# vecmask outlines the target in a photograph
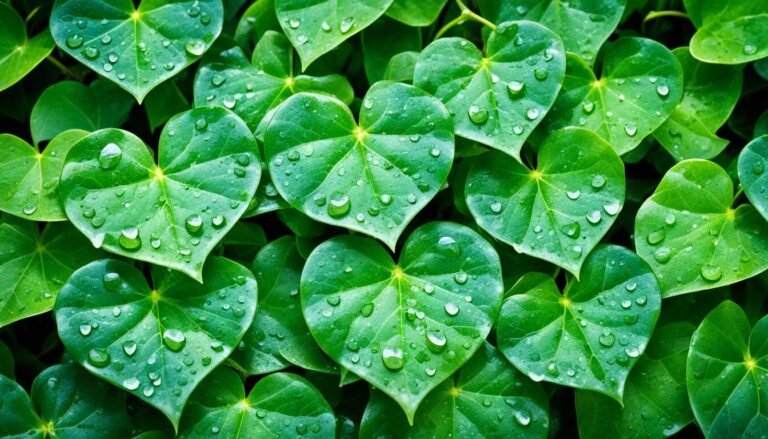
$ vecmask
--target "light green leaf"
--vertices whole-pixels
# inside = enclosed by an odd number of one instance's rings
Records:
[[[503,303],[497,327],[497,338],[500,351],[519,369],[537,381],[543,380],[562,385],[599,392],[621,402],[628,374],[646,348],[660,310],[661,298],[658,284],[647,264],[631,251],[617,246],[600,246],[586,259],[580,281],[570,278],[562,294],[552,278],[537,284],[529,284],[531,288],[528,292],[510,296]]]
[[[687,322],[676,322],[657,327],[646,351],[632,370],[627,379],[623,402],[623,407],[614,400],[594,392],[580,390],[576,391],[576,404],[577,418],[580,437],[584,439],[622,438],[651,439],[672,436],[694,420],[689,403],[685,380],[688,349],[695,326]]]
[[[275,7],[277,18],[284,31],[299,54],[304,71],[315,60],[336,47],[349,38],[367,27],[383,15],[394,0],[368,0],[361,2],[354,0],[275,0]]]
[[[382,247],[370,239],[348,236],[336,237],[318,246],[311,254],[303,271],[300,290],[304,315],[311,332],[323,350],[340,365],[372,384],[393,398],[402,408],[411,424],[418,406],[428,393],[462,366],[482,345],[496,318],[502,295],[501,269],[496,252],[480,235],[468,228],[454,223],[433,222],[416,229],[406,242],[397,265]]]
[[[25,141],[11,134],[0,134],[0,210],[22,218],[38,221],[61,221],[67,219],[59,201],[59,180],[64,164],[64,160],[72,146],[89,134],[84,130],[70,130],[62,133],[52,140],[41,153],[38,148],[31,146]]]
[[[121,89],[108,81],[99,79],[86,86],[81,83],[73,81],[65,81],[57,83],[47,88],[36,102],[30,116],[30,128],[34,145],[52,139],[66,130],[75,129],[85,130],[90,132],[109,127],[118,127],[125,122],[134,103],[133,99]]]
[[[259,182],[261,169],[258,147],[248,127],[234,114],[224,108],[198,108],[175,116],[164,128],[159,139],[159,158],[157,166],[150,151],[140,139],[131,133],[117,129],[104,129],[91,134],[74,146],[68,155],[62,173],[60,196],[68,218],[95,246],[117,254],[179,270],[201,282],[202,265],[209,253],[246,210]]]
[[[257,375],[284,369],[292,364],[306,369],[324,372],[336,372],[338,367],[326,357],[310,334],[303,316],[299,296],[299,285],[302,271],[305,261],[299,254],[296,247],[296,239],[291,236],[285,236],[270,243],[259,252],[252,267],[261,291],[258,311],[251,326],[244,336],[242,348],[235,349],[231,358],[249,375]]]
[[[194,87],[195,103],[197,107],[216,105],[231,109],[244,120],[252,131],[256,131],[267,113],[293,94],[304,91],[312,91],[334,95],[349,104],[355,96],[351,86],[345,77],[338,75],[315,77],[304,75],[293,76],[293,49],[284,34],[268,30],[257,44],[250,63],[239,46],[223,52],[211,61],[203,65],[197,75]]]
[[[95,249],[68,223],[49,223],[41,233],[36,223],[6,217],[0,225],[0,327],[25,318],[50,311],[53,307],[56,296],[69,276],[81,266],[99,257],[102,253]]]
[[[580,269],[586,258],[607,232],[623,207],[625,194],[624,166],[621,160],[608,143],[592,132],[576,128],[569,128],[551,133],[539,150],[537,169],[531,170],[501,153],[492,153],[476,161],[469,172],[465,193],[468,207],[478,225],[496,238],[512,246],[518,251],[553,263],[571,272],[578,278]]]
[[[669,117],[652,135],[677,161],[693,158],[709,159],[719,154],[728,145],[728,140],[718,137],[715,132],[726,122],[735,107],[740,95],[743,75],[741,67],[708,64],[700,62],[691,56],[687,47],[674,49],[673,53],[682,66],[684,75],[684,88],[682,100]]]
[[[186,400],[201,380],[229,356],[253,320],[257,298],[257,286],[252,274],[245,267],[223,258],[214,257],[205,265],[206,285],[201,285],[180,273],[156,266],[152,270],[152,289],[148,285],[142,273],[127,263],[114,260],[99,260],[85,266],[74,273],[60,293],[55,306],[55,314],[60,338],[72,357],[92,373],[140,398],[166,415],[176,428]]]
[[[0,49],[0,91],[4,90],[16,83],[24,77],[52,52],[54,43],[50,33],[47,29],[30,39],[27,36],[25,23],[16,11],[10,4],[3,2],[0,6]]]
[[[421,53],[414,72],[414,85],[436,96],[444,102],[454,118],[456,134],[503,151],[519,160],[523,143],[553,105],[564,78],[565,62],[563,44],[557,34],[534,22],[508,22],[499,25],[491,34],[482,53],[471,41],[460,38],[442,38],[427,46]]]
[[[364,30],[361,35],[361,46],[366,76],[370,85],[385,78],[385,72],[390,61],[395,55],[408,51],[420,51],[422,47],[422,37],[420,29],[408,26],[386,17],[382,17]]]
[[[719,64],[740,64],[768,57],[768,3],[760,1],[724,0],[716,2],[705,0],[684,0],[686,9],[697,30],[690,43],[692,56],[704,62]]]
[[[222,31],[223,15],[222,0],[180,0],[169,2],[158,0],[143,0],[137,8],[131,0],[57,0],[51,13],[50,30],[57,45],[67,53],[91,69],[120,86],[134,96],[139,104],[154,87],[175,75],[200,58]]]
[[[532,382],[508,363],[492,345],[485,343],[479,350],[452,378],[445,381],[431,392],[420,406],[413,426],[409,427],[407,420],[399,411],[397,406],[390,398],[378,391],[372,392],[360,428],[360,438],[432,438],[436,437],[479,438],[546,438],[549,424],[548,401],[540,385]]]
[[[768,134],[753,140],[741,151],[738,161],[738,175],[742,188],[754,207],[764,218],[768,219],[768,194],[766,194],[766,166],[768,158]]]
[[[768,317],[762,317],[750,331],[750,324],[742,309],[733,302],[725,301],[707,316],[693,335],[687,362],[687,382],[691,405],[697,421],[706,437],[714,439],[723,438],[760,438],[768,429],[768,343]]]
[[[627,4],[627,0],[519,0],[513,1],[479,0],[480,10],[484,17],[497,23],[516,20],[530,20],[538,22],[548,27],[562,37],[566,50],[576,54],[592,63],[602,45],[614,31],[620,20]]]
[[[394,0],[386,12],[388,16],[410,26],[422,27],[431,25],[438,17],[441,11],[447,2],[447,0],[424,0],[420,1],[406,0]]]
[[[335,437],[336,421],[332,409],[314,386],[302,376],[285,373],[277,373],[268,375],[257,382],[246,397],[242,382],[234,372],[225,368],[219,368],[201,385],[191,398],[183,420],[180,437],[189,439],[219,437],[235,439],[257,439],[269,437],[282,438],[294,437],[311,438],[331,438]]]
[[[768,268],[768,237],[765,233],[765,222],[751,205],[745,204],[731,207],[734,203],[733,183],[727,172],[715,163],[702,160],[686,160],[672,167],[662,179],[654,194],[643,203],[636,216],[634,239],[637,252],[652,268],[658,279],[665,297],[709,289],[731,284],[756,275]]]
[[[291,97],[277,108],[265,133],[264,145],[271,177],[279,193],[294,207],[315,220],[361,232],[379,239],[392,248],[408,223],[437,193],[447,179],[454,153],[453,126],[449,113],[440,101],[417,88],[400,83],[380,82],[371,86],[363,101],[358,125],[349,109],[335,98],[314,94],[301,94]]]
[[[567,126],[579,126],[595,132],[608,142],[621,155],[637,147],[643,139],[655,131],[672,113],[679,103],[683,93],[683,70],[675,56],[663,45],[650,39],[630,37],[620,39],[606,46],[601,68],[602,73],[599,80],[587,63],[575,55],[569,54],[567,58],[566,78],[563,88],[552,109],[532,139],[539,144],[549,132]]]

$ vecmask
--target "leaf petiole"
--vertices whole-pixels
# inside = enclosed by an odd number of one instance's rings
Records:
[[[74,72],[65,65],[60,61],[50,54],[46,59],[57,67],[61,72],[70,77],[80,82],[84,82],[84,78],[80,75]]]
[[[690,18],[685,12],[674,10],[664,10],[660,11],[653,11],[649,12],[643,20],[641,27],[642,33],[645,34],[645,28],[647,23],[653,20],[660,18],[669,17],[673,17],[682,18],[690,20]]]
[[[469,9],[461,0],[456,0],[456,2],[461,11],[460,15],[447,23],[436,33],[434,40],[438,39],[448,31],[448,30],[457,25],[462,24],[467,20],[471,20],[479,23],[495,31],[496,29],[496,25]]]

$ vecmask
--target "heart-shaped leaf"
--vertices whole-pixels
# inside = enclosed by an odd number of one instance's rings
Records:
[[[509,296],[503,303],[497,327],[497,338],[500,350],[515,366],[535,380],[544,380],[562,385],[599,392],[621,402],[627,376],[646,348],[660,310],[661,300],[659,286],[647,264],[634,253],[620,246],[599,246],[585,262],[580,280],[569,279],[562,295],[552,278],[531,287],[530,291]]]
[[[501,153],[492,153],[476,161],[469,172],[465,189],[467,205],[478,225],[496,238],[512,246],[519,252],[549,261],[566,269],[578,277],[580,269],[588,255],[610,228],[624,204],[625,184],[623,163],[611,146],[594,133],[579,128],[569,128],[553,132],[539,149],[537,169],[531,170]]]
[[[685,7],[691,20],[698,29],[690,43],[692,55],[703,62],[719,64],[740,64],[768,57],[768,3],[760,1],[723,0],[715,3],[705,0],[684,0]]]
[[[267,113],[293,94],[304,91],[319,92],[334,95],[348,104],[354,99],[354,93],[351,86],[345,77],[338,75],[315,77],[304,75],[293,76],[293,49],[288,40],[283,34],[269,30],[261,39],[254,50],[251,63],[238,46],[225,51],[201,67],[195,80],[194,93],[196,106],[220,105],[232,110],[246,122],[252,131],[256,131]]]
[[[299,296],[299,287],[302,269],[305,262],[296,249],[296,238],[287,236],[271,242],[258,253],[252,267],[260,288],[259,307],[252,325],[243,337],[243,346],[235,350],[231,358],[248,374],[257,375],[283,369],[293,364],[306,369],[327,372],[336,372],[337,366],[326,357],[310,334],[303,316]]]
[[[429,394],[419,408],[417,418],[411,428],[392,400],[380,392],[372,392],[360,426],[360,439],[385,437],[402,438],[451,437],[513,438],[518,437],[546,439],[549,425],[548,406],[547,399],[541,387],[512,367],[494,347],[487,343],[450,379],[446,380]]]
[[[125,394],[94,378],[80,367],[72,364],[63,364],[50,367],[38,375],[32,385],[31,399],[20,385],[0,375],[0,393],[4,401],[0,413],[0,435],[4,437],[23,438],[45,438],[49,437],[74,438],[103,437],[131,437],[136,431],[126,411]]]
[[[539,144],[549,132],[568,126],[578,126],[594,131],[609,143],[621,155],[637,147],[643,139],[652,133],[669,117],[680,101],[683,91],[683,70],[675,56],[663,45],[650,39],[629,37],[620,39],[606,46],[602,62],[602,74],[599,80],[589,65],[576,55],[571,54],[567,56],[566,78],[563,84],[563,88],[550,112],[533,138]]]
[[[113,127],[118,127],[125,122],[134,103],[133,99],[120,88],[105,80],[99,79],[86,86],[81,83],[73,81],[65,81],[57,83],[47,88],[36,102],[30,117],[30,127],[33,140],[35,144],[52,139],[62,132],[71,129],[79,129],[92,132],[102,128]]]
[[[719,154],[728,145],[728,140],[718,137],[715,133],[727,120],[735,107],[741,93],[742,77],[742,68],[738,66],[727,66],[702,63],[691,56],[687,47],[674,49],[673,53],[682,66],[684,75],[684,88],[682,100],[669,117],[652,135],[677,161],[693,158],[709,159]],[[728,77],[727,81],[721,80]]]
[[[538,22],[546,26],[561,36],[566,50],[576,54],[592,63],[602,45],[614,31],[620,20],[627,4],[627,0],[583,0],[566,2],[559,0],[518,0],[514,1],[480,0],[479,5],[483,16],[497,23],[516,20],[530,20]]]
[[[247,397],[241,379],[232,371],[225,368],[219,368],[211,374],[193,395],[185,412],[182,427],[179,437],[187,439],[221,437],[233,439],[274,437],[279,438],[297,437],[318,439],[335,437],[336,420],[332,409],[314,386],[304,378],[295,374],[279,373],[269,375],[259,380],[253,387]]]
[[[425,0],[421,1],[403,0],[394,0],[386,12],[387,15],[409,26],[418,27],[430,26],[437,19],[448,0]]]
[[[685,380],[688,349],[695,326],[687,322],[668,323],[656,329],[645,353],[640,359],[627,378],[623,401],[623,407],[615,401],[599,393],[580,390],[576,391],[576,407],[579,432],[580,437],[586,439],[602,439],[606,437],[625,437],[628,432],[639,432],[636,437],[658,438],[671,436],[693,421]]]
[[[768,134],[751,141],[740,153],[738,161],[738,176],[742,187],[745,193],[752,204],[763,217],[768,219],[768,194],[766,194],[766,166],[768,163]]]
[[[22,319],[49,311],[53,308],[56,296],[64,283],[75,270],[103,255],[95,249],[68,223],[49,223],[41,233],[36,223],[5,217],[0,226],[0,327]]]
[[[665,297],[703,290],[731,284],[758,274],[768,268],[768,236],[764,233],[765,222],[751,205],[745,204],[732,208],[734,201],[733,184],[728,174],[717,164],[702,160],[687,160],[677,164],[666,173],[653,195],[644,202],[637,213],[634,237],[637,253],[648,262],[658,279]]]
[[[750,331],[749,321],[741,308],[731,301],[725,301],[707,316],[693,335],[687,362],[687,382],[691,405],[697,421],[707,438],[760,438],[768,429],[768,415],[766,411],[768,380],[768,317],[761,318]]]
[[[117,129],[104,129],[90,135],[75,145],[67,156],[60,186],[61,200],[68,218],[94,245],[114,253],[180,270],[200,281],[202,266],[208,254],[246,210],[259,182],[261,169],[258,147],[248,127],[234,114],[224,108],[199,108],[177,115],[165,127],[160,136],[159,159],[156,165],[149,150],[139,138],[128,132]]]
[[[171,2],[144,0],[136,8],[131,0],[57,0],[51,13],[50,30],[57,45],[71,56],[132,94],[140,103],[155,86],[175,75],[202,56],[221,32],[223,21],[223,8],[221,0],[180,0]]]
[[[375,386],[393,398],[403,409],[411,424],[418,405],[430,391],[461,367],[482,345],[496,318],[502,295],[501,270],[497,253],[480,235],[468,228],[454,223],[434,222],[420,227],[406,240],[397,265],[381,246],[369,239],[349,236],[336,237],[318,246],[308,258],[301,280],[301,296],[304,315],[311,332],[322,349],[342,366]]]
[[[71,130],[60,134],[48,144],[44,151],[40,151],[23,140],[11,134],[0,134],[0,210],[24,218],[37,221],[61,221],[67,219],[59,201],[59,180],[65,159],[72,146],[89,134],[84,130]]]
[[[453,115],[456,135],[491,146],[519,159],[521,146],[553,104],[563,82],[565,63],[563,44],[557,34],[534,22],[509,22],[500,24],[489,37],[483,53],[470,41],[460,38],[443,38],[432,43],[422,51],[414,71],[414,84],[442,100]]]
[[[23,78],[36,66],[51,53],[55,44],[50,33],[47,29],[29,40],[27,35],[25,22],[11,5],[7,3],[0,3],[0,46],[0,91],[5,90]]]
[[[288,99],[276,109],[265,133],[264,145],[272,180],[279,193],[293,206],[315,220],[361,232],[381,240],[392,248],[408,223],[437,193],[447,179],[454,153],[453,125],[449,113],[441,102],[417,88],[400,83],[380,82],[372,86],[364,97],[358,125],[347,107],[337,99],[317,94],[298,94]]]
[[[384,14],[388,7],[392,4],[393,0],[367,0],[363,2],[348,0],[274,0],[277,19],[299,54],[304,71],[314,61],[322,55],[334,49],[346,40],[371,24]]]
[[[252,274],[244,267],[227,259],[214,257],[205,266],[206,284],[201,285],[180,273],[153,266],[151,289],[140,271],[126,263],[114,260],[100,260],[87,265],[75,272],[62,289],[56,302],[55,313],[60,338],[73,359],[93,373],[142,399],[165,414],[176,427],[187,399],[201,380],[229,356],[253,320],[257,298],[257,286]]]

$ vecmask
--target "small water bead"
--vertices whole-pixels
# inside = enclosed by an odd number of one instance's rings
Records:
[[[534,120],[538,118],[540,114],[539,110],[535,108],[532,108],[527,111],[526,116],[529,120]]]
[[[662,97],[666,97],[669,95],[670,91],[669,87],[666,85],[660,85],[656,87],[657,94]]]
[[[117,144],[113,143],[109,143],[101,149],[99,155],[98,160],[100,168],[106,170],[112,169],[116,167],[120,162],[122,157],[122,150]]]
[[[372,303],[365,303],[361,308],[360,314],[361,313],[364,317],[368,317],[373,314],[374,308],[374,304]]]
[[[186,342],[186,338],[184,334],[180,330],[176,329],[166,329],[163,333],[162,337],[165,345],[172,351],[177,352],[181,350],[185,346]]]
[[[137,390],[140,385],[141,384],[137,377],[132,377],[125,380],[124,380],[122,384],[124,388],[130,391]]]
[[[594,111],[595,107],[595,106],[594,102],[589,101],[585,101],[582,105],[582,109],[584,113],[589,114],[590,114]]]
[[[425,284],[423,287],[424,292],[428,294],[432,294],[435,290],[435,287],[431,284]]]
[[[325,32],[330,32],[332,29],[331,25],[326,21],[323,21],[321,24],[321,29]]]
[[[758,50],[756,46],[748,43],[743,46],[743,53],[746,55],[754,55],[757,51]]]
[[[326,300],[329,305],[333,306],[337,306],[339,305],[341,301],[340,296],[336,295],[331,295],[333,296],[329,296]]]
[[[519,425],[524,426],[528,426],[531,422],[531,416],[529,412],[521,409],[522,410],[515,410],[514,412],[514,416],[515,420]]]
[[[576,190],[574,191],[567,191],[566,193],[567,197],[571,200],[578,200],[581,194],[580,190]]]
[[[477,105],[472,105],[469,107],[468,114],[469,118],[474,124],[481,125],[486,123],[489,117],[488,111],[482,108]]]
[[[641,353],[638,347],[634,346],[628,346],[625,348],[625,352],[629,357],[633,358],[637,358],[640,354]]]
[[[412,193],[408,195],[406,199],[411,204],[415,204],[417,200],[417,198],[415,194]]]
[[[186,52],[193,56],[200,56],[204,53],[205,49],[205,44],[202,40],[198,39],[193,39],[186,43],[185,48]]]
[[[330,202],[328,203],[327,212],[331,217],[337,218],[345,216],[350,210],[351,206],[351,201],[348,195],[338,192],[334,192],[330,198]]]
[[[437,370],[434,368],[426,368],[425,370],[425,374],[430,377],[436,376],[435,375]]]
[[[398,347],[386,347],[382,350],[381,355],[382,361],[386,368],[393,371],[400,370],[404,365],[404,354],[402,350]]]
[[[625,284],[625,289],[630,292],[634,292],[635,291],[637,287],[637,283],[633,282],[632,282]]]
[[[466,283],[468,279],[468,277],[467,273],[463,272],[459,272],[454,275],[454,280],[457,284],[462,285]]]
[[[100,54],[100,52],[97,48],[91,47],[86,48],[82,51],[86,58],[92,59],[96,59]]]
[[[629,123],[624,126],[624,130],[626,134],[630,137],[634,137],[637,133],[637,126],[631,123]]]
[[[499,202],[493,202],[495,203],[491,203],[490,208],[491,211],[496,214],[500,213],[502,210],[502,204]]]
[[[67,47],[71,49],[76,49],[82,46],[84,42],[84,38],[81,35],[77,34],[72,34],[67,37],[66,42]]]
[[[431,148],[429,151],[430,155],[435,158],[439,157],[441,153],[440,149],[436,148]]]
[[[708,264],[701,267],[701,276],[706,280],[712,282],[718,281],[722,276],[722,271],[721,267]]]
[[[123,249],[131,251],[138,250],[141,246],[141,240],[139,234],[139,230],[135,227],[127,227],[122,230],[118,240],[120,245]]]
[[[564,225],[561,229],[562,233],[571,238],[579,238],[581,229],[580,225],[577,221],[573,223]]]
[[[390,195],[386,194],[381,194],[379,197],[380,201],[385,205],[389,205],[391,203],[392,199],[392,198]]]
[[[673,214],[669,214],[665,216],[665,223],[668,225],[674,225],[676,221],[676,217]]]
[[[661,247],[654,252],[654,257],[658,263],[665,263],[669,261],[671,257],[671,250],[667,247]]]
[[[653,245],[659,244],[661,242],[665,239],[665,231],[663,230],[657,230],[648,234],[648,235],[646,239],[648,243],[648,244]]]
[[[113,64],[117,62],[119,60],[119,56],[118,55],[114,53],[110,53],[108,56],[108,61]]]
[[[510,97],[514,99],[519,98],[524,94],[525,83],[516,81],[512,81],[507,84],[507,89]]]
[[[455,304],[451,302],[449,302],[444,305],[444,309],[446,313],[450,316],[456,316],[459,312],[460,311],[459,307]]]
[[[137,345],[135,342],[131,341],[127,341],[123,343],[122,347],[125,354],[130,357],[134,355],[137,349]]]
[[[602,215],[600,211],[596,210],[586,214],[586,218],[589,223],[593,225],[597,225],[602,219]]]
[[[186,218],[185,223],[185,227],[187,231],[191,234],[198,234],[202,229],[203,221],[202,217],[198,214],[191,214]]]
[[[609,332],[605,331],[599,336],[599,342],[602,346],[606,347],[610,347],[614,345],[616,339],[615,335]]]
[[[436,353],[440,352],[446,347],[447,343],[447,339],[443,332],[439,330],[431,330],[426,332],[426,339],[428,348],[432,351]]]
[[[288,21],[290,28],[295,29],[299,28],[301,25],[301,20],[296,18],[291,18],[293,19],[289,19]]]
[[[352,17],[347,17],[343,19],[342,19],[339,25],[339,29],[342,34],[349,32],[354,25],[354,18]]]
[[[615,200],[611,202],[603,205],[603,208],[606,213],[612,216],[615,216],[620,211],[621,207],[621,206],[618,201]]]
[[[544,68],[536,68],[534,71],[534,77],[539,81],[543,81],[547,79],[549,73],[548,69]]]
[[[621,307],[625,309],[627,309],[631,308],[632,304],[632,301],[628,299],[626,299],[621,302]]]
[[[103,368],[109,365],[111,361],[111,356],[107,351],[100,349],[91,349],[88,354],[88,363],[94,366],[94,367]]]
[[[31,205],[23,208],[23,213],[26,215],[30,215],[34,214],[37,209],[37,206],[35,205]]]
[[[604,187],[606,183],[606,179],[604,175],[599,174],[594,176],[591,183],[592,187],[596,189],[600,189]]]

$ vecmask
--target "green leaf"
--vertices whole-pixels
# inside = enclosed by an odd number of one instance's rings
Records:
[[[384,73],[384,80],[396,81],[399,82],[412,83],[416,64],[418,62],[419,52],[408,51],[396,54],[389,60]]]
[[[361,35],[361,48],[363,53],[365,70],[368,82],[372,84],[385,78],[385,72],[390,61],[394,56],[403,52],[412,51],[419,52],[422,48],[422,35],[419,29],[402,24],[392,19],[383,17],[364,30]]]
[[[351,0],[274,0],[277,18],[284,31],[299,54],[302,64],[302,70],[306,70],[311,63],[324,54],[330,51],[352,36],[369,26],[385,13],[394,0],[367,0],[363,2]]]
[[[15,360],[13,354],[7,346],[7,345],[0,340],[0,374],[11,379],[14,379],[15,373]]]
[[[175,115],[190,109],[191,106],[187,98],[180,89],[176,81],[168,81],[159,85],[148,94],[144,102],[144,108],[146,112],[151,131],[153,131],[158,127],[164,124]]]
[[[428,26],[435,22],[448,0],[424,0],[420,1],[406,0],[394,0],[386,12],[387,15],[409,26],[423,27]]]
[[[186,400],[201,380],[229,356],[253,320],[257,297],[257,286],[252,274],[243,266],[222,258],[214,257],[205,265],[206,285],[201,285],[180,273],[153,266],[151,289],[140,271],[126,263],[114,260],[100,260],[82,267],[67,281],[56,302],[55,313],[59,335],[71,356],[92,373],[142,399],[165,414],[176,428]]]
[[[115,83],[133,95],[140,103],[153,88],[175,75],[201,57],[221,32],[223,20],[223,8],[221,0],[179,0],[171,2],[156,0],[143,0],[137,8],[130,0],[57,0],[51,13],[50,30],[57,45],[68,54],[99,74]]]
[[[373,240],[343,235],[326,241],[312,252],[303,271],[300,290],[304,315],[311,332],[323,350],[338,363],[392,397],[402,408],[412,424],[418,405],[430,391],[461,367],[483,343],[496,318],[502,295],[501,269],[496,251],[479,235],[470,229],[453,223],[437,222],[424,225],[414,231],[404,245],[398,265],[394,263],[388,253]]]
[[[275,14],[274,0],[259,0],[254,2],[244,11],[237,25],[234,36],[234,40],[243,48],[253,47],[264,34],[268,31],[277,31],[281,30]]]
[[[203,65],[199,71],[194,84],[195,105],[199,107],[213,105],[223,106],[237,113],[248,125],[255,132],[267,113],[293,94],[304,91],[312,91],[334,95],[349,104],[353,99],[354,93],[351,86],[345,77],[338,75],[315,77],[304,75],[293,76],[293,49],[285,36],[277,32],[267,31],[257,44],[250,63],[241,49],[236,47],[223,52],[210,62]]]
[[[576,128],[569,128],[551,133],[539,150],[537,169],[531,170],[501,153],[492,153],[476,161],[470,170],[465,191],[468,208],[478,225],[496,238],[512,246],[518,251],[556,264],[577,276],[584,261],[613,224],[624,203],[625,190],[624,167],[621,160],[608,143],[592,132]]]
[[[691,405],[697,421],[705,435],[710,438],[746,438],[759,437],[768,431],[768,414],[766,407],[768,380],[768,350],[766,343],[768,336],[768,317],[762,317],[750,331],[750,324],[742,309],[733,302],[725,301],[707,316],[693,335],[687,362],[687,383]]]
[[[549,424],[547,399],[540,385],[532,382],[508,363],[492,345],[485,343],[479,350],[452,378],[448,379],[430,393],[419,408],[417,417],[411,428],[392,400],[380,392],[372,392],[362,420],[360,438],[379,438],[384,437],[403,438],[452,437],[512,438],[516,437],[535,438],[546,438]]]
[[[534,137],[535,143],[540,143],[548,132],[567,126],[579,126],[595,132],[608,142],[621,155],[637,147],[643,139],[655,131],[672,113],[679,103],[683,93],[683,70],[675,56],[663,45],[650,39],[627,37],[618,40],[606,46],[601,68],[602,75],[599,79],[586,62],[571,53],[567,57],[566,79],[556,102]]]
[[[557,35],[543,26],[532,22],[508,22],[499,25],[490,35],[482,53],[471,41],[460,38],[443,38],[432,43],[422,51],[414,71],[414,84],[442,100],[454,117],[456,135],[485,144],[520,159],[520,149],[531,132],[539,124],[554,102],[564,78],[565,62],[562,42]]]
[[[734,201],[733,184],[728,174],[717,164],[702,160],[686,160],[672,167],[662,179],[654,194],[643,203],[636,216],[634,239],[637,252],[652,268],[658,279],[665,297],[709,289],[731,284],[756,275],[768,268],[768,237],[764,232],[765,222],[751,205],[745,204],[732,208]]]
[[[336,99],[316,94],[301,94],[291,97],[277,108],[265,133],[264,145],[272,180],[281,196],[294,207],[315,220],[361,232],[379,239],[392,248],[408,223],[437,193],[447,179],[454,153],[453,125],[449,114],[441,102],[417,88],[400,83],[380,82],[370,88],[363,101],[358,125],[349,109]]]
[[[140,139],[131,133],[117,129],[99,130],[77,143],[68,154],[62,173],[61,200],[70,221],[97,246],[113,253],[179,270],[201,282],[202,265],[209,253],[246,210],[259,182],[261,167],[258,147],[248,127],[234,114],[224,108],[200,108],[181,113],[168,122],[159,138],[159,160],[156,166],[150,151]]]
[[[88,86],[74,81],[65,81],[57,83],[47,88],[36,102],[30,117],[30,128],[34,145],[52,139],[62,132],[72,129],[78,129],[92,132],[104,128],[121,126],[127,119],[134,102],[130,96],[118,87],[104,80],[96,80]]]
[[[36,223],[6,218],[0,225],[0,327],[28,317],[44,313],[52,309],[58,293],[69,276],[81,266],[99,257],[102,253],[95,249],[68,223],[50,223],[41,233]]]
[[[756,138],[761,136],[768,135],[768,110],[764,111],[756,122],[754,128],[754,132],[753,136]]]
[[[690,43],[692,56],[704,62],[719,64],[740,64],[768,57],[768,3],[757,1],[723,0],[715,3],[705,0],[684,0],[686,9],[697,30]]]
[[[291,206],[282,198],[272,182],[269,174],[263,165],[262,176],[262,180],[258,187],[255,195],[249,204],[248,210],[244,213],[243,218],[247,218],[257,216],[266,213],[290,208]]]
[[[0,134],[0,210],[22,218],[38,221],[61,221],[67,219],[59,201],[59,180],[66,156],[74,144],[89,134],[85,131],[71,130],[60,134],[48,144],[43,153],[23,140],[11,134]]]
[[[538,22],[546,26],[562,37],[566,51],[576,54],[592,63],[602,45],[614,31],[620,20],[627,4],[627,0],[577,0],[573,1],[551,0],[519,0],[514,2],[491,0],[479,0],[479,6],[483,16],[497,23],[516,20],[530,20]]]
[[[126,412],[125,395],[93,377],[78,366],[69,364],[53,366],[43,371],[33,382],[31,399],[20,386],[6,377],[0,376],[0,392],[3,396],[3,404],[0,413],[0,433],[3,437],[34,438],[54,437],[64,439],[98,437],[130,437],[134,432],[134,428]]]
[[[661,303],[659,286],[648,266],[636,254],[622,247],[605,245],[597,248],[586,261],[579,281],[570,278],[562,294],[552,278],[530,286],[529,291],[508,297],[503,303],[497,327],[497,338],[500,351],[519,369],[537,381],[543,380],[562,385],[599,392],[621,402],[628,374],[646,348],[658,316]]]
[[[718,137],[715,132],[724,125],[735,107],[740,95],[743,75],[741,67],[708,64],[700,62],[691,56],[688,48],[682,47],[676,49],[672,52],[681,64],[684,75],[684,87],[682,100],[669,117],[652,135],[677,161],[693,158],[709,159],[718,155],[728,145],[728,140]],[[727,82],[721,79],[728,78]]]
[[[252,324],[244,336],[243,341],[244,346],[235,350],[231,358],[249,375],[258,375],[283,369],[293,364],[306,369],[324,372],[337,372],[337,366],[326,357],[310,334],[303,316],[299,296],[299,285],[302,271],[305,261],[299,254],[296,247],[296,239],[291,236],[285,236],[270,243],[258,253],[252,267],[261,291],[258,311]]]
[[[264,229],[258,224],[239,221],[227,234],[223,239],[221,243],[224,248],[224,256],[250,266],[258,251],[267,244],[267,238]]]
[[[259,380],[246,398],[242,382],[236,374],[229,369],[221,368],[214,372],[192,396],[182,424],[182,438],[209,438],[215,435],[231,439],[276,437],[331,438],[335,436],[336,422],[332,409],[313,385],[303,377],[294,374],[278,373],[269,375]]]
[[[742,187],[749,200],[756,209],[764,218],[768,219],[768,194],[765,193],[765,187],[766,183],[765,176],[766,160],[768,160],[768,134],[753,140],[741,150],[738,161],[738,176]]]
[[[43,60],[50,54],[54,46],[54,42],[48,29],[29,39],[27,35],[25,22],[11,5],[3,2],[0,6],[0,29],[4,29],[0,34],[0,91],[7,89],[23,78]]]
[[[627,378],[623,402],[623,406],[611,399],[598,393],[580,390],[576,392],[576,402],[577,418],[580,437],[584,439],[601,439],[607,437],[658,438],[672,436],[693,421],[685,380],[688,349],[695,326],[687,322],[677,322],[658,327],[650,341],[646,352],[640,359]]]

